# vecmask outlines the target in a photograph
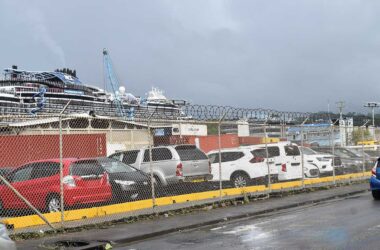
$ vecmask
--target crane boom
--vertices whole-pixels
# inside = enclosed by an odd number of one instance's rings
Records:
[[[112,95],[113,93],[114,97],[113,103],[115,103],[117,111],[117,114],[122,117],[126,117],[126,113],[123,106],[123,101],[121,97],[119,89],[120,89],[120,85],[118,79],[114,70],[111,58],[107,50],[108,49],[103,49],[103,62],[104,66],[105,82],[105,86],[107,87],[111,87]]]

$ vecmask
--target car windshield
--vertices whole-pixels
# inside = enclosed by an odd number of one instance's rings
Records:
[[[380,157],[380,153],[377,151],[366,151],[364,152],[372,157]]]
[[[128,172],[132,172],[136,171],[136,169],[128,165],[116,160],[108,159],[99,159],[98,161],[103,168],[109,173],[119,173]]]
[[[369,157],[369,154],[366,153],[368,152],[364,152],[360,149],[351,149],[352,152],[357,155],[363,157],[361,156]]]
[[[201,160],[203,160],[208,159],[205,153],[203,152],[193,145],[178,145],[180,146],[176,146],[175,148],[179,156],[182,161]]]
[[[338,156],[345,157],[354,158],[358,157],[358,155],[346,149],[342,148],[337,148],[336,147],[335,152]]]
[[[306,155],[314,155],[318,154],[318,153],[311,149],[306,147],[300,147],[302,153]]]

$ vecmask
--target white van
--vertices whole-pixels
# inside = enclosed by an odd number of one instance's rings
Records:
[[[268,151],[268,157],[274,159],[274,163],[277,168],[278,180],[280,181],[284,181],[297,179],[301,179],[303,174],[302,175],[301,154],[299,148],[296,144],[288,142],[280,142],[276,143],[267,143]],[[257,145],[245,146],[246,148],[255,149],[260,148],[265,149],[266,144]],[[304,167],[305,170],[309,168]]]

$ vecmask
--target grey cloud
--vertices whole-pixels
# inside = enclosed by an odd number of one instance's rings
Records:
[[[4,68],[16,63],[26,69],[52,70],[66,63],[67,67],[76,68],[82,81],[101,86],[103,81],[101,50],[105,47],[109,49],[120,80],[125,84],[127,91],[143,96],[153,85],[162,88],[169,97],[188,99],[195,103],[228,105],[254,108],[259,107],[298,111],[313,111],[326,110],[328,101],[332,105],[339,100],[346,100],[347,111],[363,111],[362,103],[369,100],[378,100],[380,72],[380,33],[378,26],[380,19],[380,3],[376,1],[339,0],[335,1],[188,1],[70,1],[54,2],[44,1],[0,1],[0,29],[8,35],[1,40],[0,67]],[[35,40],[35,33],[39,34]]]

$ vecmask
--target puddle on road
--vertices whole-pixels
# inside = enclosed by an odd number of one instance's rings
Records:
[[[249,242],[254,241],[265,240],[272,237],[274,232],[277,230],[272,230],[269,232],[264,230],[256,224],[252,224],[250,225],[244,225],[235,227],[231,230],[222,232],[224,234],[231,235],[235,235],[240,237],[242,242]]]
[[[368,228],[368,231],[379,231],[380,229],[380,225],[378,225]]]
[[[226,226],[221,226],[219,227],[211,228],[210,231],[214,231],[226,228]]]

